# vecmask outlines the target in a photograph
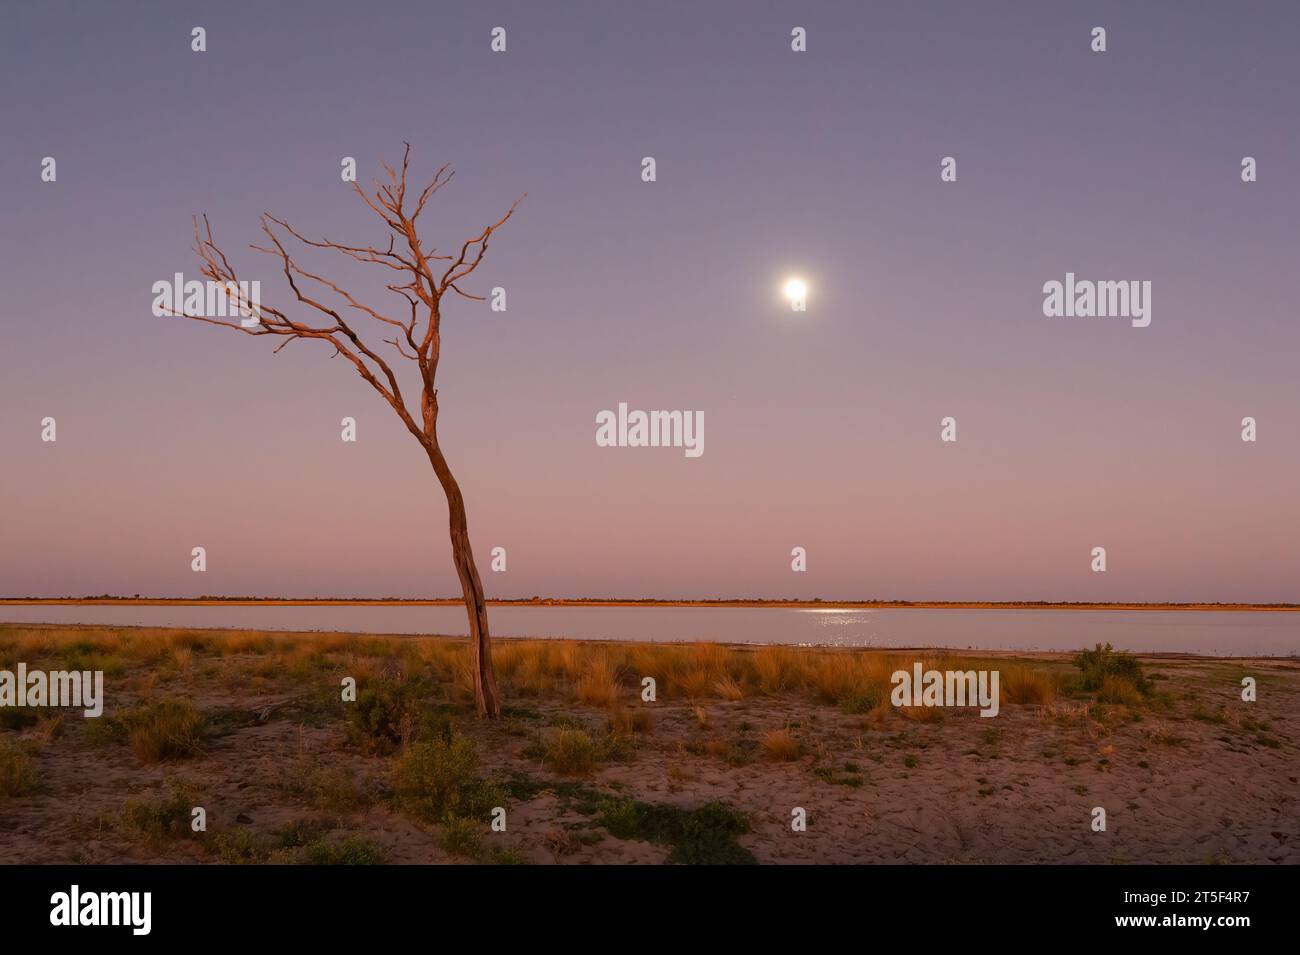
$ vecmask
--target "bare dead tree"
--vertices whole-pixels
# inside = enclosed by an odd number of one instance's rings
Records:
[[[235,329],[248,335],[281,337],[275,353],[295,339],[321,339],[335,348],[332,357],[342,356],[385,399],[424,450],[447,499],[452,554],[468,616],[476,704],[480,716],[498,718],[501,709],[493,668],[484,590],[472,551],[463,495],[440,446],[437,431],[439,409],[435,381],[440,358],[440,326],[442,301],[449,292],[482,302],[483,297],[469,294],[458,285],[479,267],[493,233],[509,219],[523,197],[515,201],[505,215],[462,244],[458,254],[439,254],[434,246],[426,249],[417,230],[417,221],[430,198],[450,181],[454,173],[444,164],[408,210],[407,179],[411,148],[407,143],[399,171],[383,162],[388,182],[376,182],[372,195],[353,182],[354,190],[390,231],[387,248],[308,239],[283,220],[263,213],[260,226],[271,246],[252,245],[253,250],[274,256],[308,322],[290,318],[285,311],[253,300],[239,283],[237,272],[214,240],[207,216],[195,220],[195,250],[202,261],[202,275],[224,287],[233,310],[259,319],[255,324],[173,309],[175,315]],[[356,260],[392,270],[387,289],[404,299],[397,319],[365,304],[330,279],[303,270],[285,248],[289,238],[313,249],[332,250]],[[383,325],[392,338],[382,339],[404,358],[417,364],[422,385],[418,413],[408,407],[393,369],[377,351],[366,344],[342,313],[358,313]],[[334,297],[333,307],[303,290],[318,287]]]

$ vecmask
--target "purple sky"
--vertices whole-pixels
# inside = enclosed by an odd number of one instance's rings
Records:
[[[378,396],[320,342],[298,342],[272,357],[273,343],[150,313],[152,282],[197,273],[189,217],[204,211],[239,269],[263,280],[264,302],[287,302],[268,259],[246,250],[266,209],[313,236],[382,242],[381,226],[339,179],[340,158],[354,155],[366,182],[410,140],[418,179],[450,161],[458,174],[424,215],[426,235],[444,248],[464,240],[528,192],[470,286],[508,289],[508,312],[457,299],[444,311],[440,435],[468,499],[471,534],[490,595],[1284,601],[1300,600],[1300,316],[1296,315],[1300,204],[1294,171],[1300,110],[1300,7],[1292,3],[897,3],[176,3],[11,5],[0,41],[0,287],[0,595],[454,595],[442,496],[421,450]],[[1153,322],[1043,317],[1042,284],[1070,272],[1089,278],[1152,281]],[[704,411],[707,451],[597,448],[594,415],[618,405]],[[812,286],[808,312],[794,315],[777,293],[796,272]],[[488,549],[507,547],[509,572],[487,572]],[[335,267],[359,293],[381,276]],[[339,441],[342,416],[358,418],[359,443]],[[958,183],[939,182],[939,160],[957,157]],[[792,26],[808,28],[808,53],[789,51]],[[1090,53],[1089,30],[1107,27],[1109,51]],[[939,442],[939,419],[957,418],[958,442]],[[1108,573],[1090,572],[1090,549],[1107,547]],[[790,572],[793,546],[808,548],[808,573]],[[209,572],[190,572],[193,546],[207,547]],[[208,29],[208,53],[189,51],[194,25]],[[658,183],[639,181],[644,155],[657,157]],[[41,157],[57,158],[58,182],[40,182]],[[1258,159],[1259,182],[1241,183],[1240,160]],[[496,25],[509,30],[505,55],[487,48]],[[44,416],[58,419],[58,443],[39,441]],[[1259,420],[1258,443],[1239,440],[1245,415]]]

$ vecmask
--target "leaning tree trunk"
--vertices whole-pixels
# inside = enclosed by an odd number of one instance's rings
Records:
[[[429,456],[446,496],[449,512],[449,526],[453,557],[467,611],[476,707],[480,716],[494,719],[500,716],[500,705],[492,662],[490,637],[484,590],[474,559],[468,533],[466,512],[462,493],[435,439],[429,448]]]

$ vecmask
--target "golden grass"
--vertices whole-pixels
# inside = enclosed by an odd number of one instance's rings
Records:
[[[596,744],[585,730],[572,728],[561,728],[552,733],[544,744],[543,762],[551,770],[562,775],[585,776],[592,772],[598,760],[599,754]]]
[[[203,714],[187,699],[165,699],[143,706],[123,717],[128,743],[133,753],[142,764],[148,765],[164,761],[197,755],[201,750],[201,739],[204,723]]]
[[[609,720],[609,730],[613,733],[632,734],[651,734],[653,730],[653,717],[651,709],[641,706],[632,707],[624,706],[618,706],[611,712]]]
[[[713,644],[628,644],[567,640],[497,640],[492,656],[504,698],[559,698],[614,713],[640,695],[644,677],[654,678],[658,699],[740,701],[759,696],[789,694],[837,706],[878,722],[888,712],[892,672],[911,669],[918,659],[926,669],[999,669],[1002,703],[1050,705],[1062,691],[1069,668],[1064,662],[1028,662],[1002,658],[957,657],[939,652],[773,646],[748,647]],[[318,681],[322,674],[346,673],[355,677],[420,673],[446,687],[449,700],[472,701],[472,670],[465,640],[449,638],[173,629],[127,629],[0,626],[0,661],[52,660],[67,666],[134,672],[146,690],[164,689],[169,681],[209,673],[216,658],[234,658],[235,668],[225,668],[225,678],[267,684]],[[912,719],[934,719],[934,708],[900,709]],[[1113,685],[1106,693],[1127,700],[1132,696]]]
[[[1049,705],[1054,701],[1062,681],[1061,675],[1021,666],[1009,666],[1001,669],[999,680],[1001,701],[1005,703]]]
[[[723,700],[736,701],[742,700],[745,695],[743,687],[735,680],[729,676],[727,676],[716,682],[714,686],[714,690],[717,696]]]
[[[773,761],[786,762],[797,760],[802,755],[802,746],[789,728],[768,731],[761,739],[761,748],[765,757]]]
[[[613,662],[607,658],[596,657],[581,673],[575,684],[575,696],[577,701],[582,704],[604,708],[612,707],[619,699],[619,687]]]
[[[1108,675],[1103,678],[1102,684],[1097,695],[1098,701],[1115,704],[1121,704],[1134,708],[1140,708],[1144,702],[1144,696],[1132,680],[1122,676],[1114,675]]]

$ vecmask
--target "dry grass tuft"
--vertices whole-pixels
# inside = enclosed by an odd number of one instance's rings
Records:
[[[139,761],[146,765],[194,756],[200,754],[204,718],[198,709],[187,699],[164,699],[145,706],[123,717],[127,740],[132,751]]]
[[[1145,703],[1145,697],[1132,679],[1123,676],[1106,675],[1103,679],[1096,698],[1101,702],[1116,704],[1120,704],[1134,708],[1139,708]]]
[[[587,666],[575,684],[575,697],[578,702],[587,705],[611,709],[618,701],[619,687],[613,662],[605,656],[597,656],[590,660]]]
[[[802,754],[802,746],[791,730],[787,728],[767,732],[761,739],[761,748],[766,758],[773,761],[784,762],[796,761]]]
[[[745,695],[743,687],[735,680],[729,676],[717,681],[714,686],[714,691],[719,698],[730,701],[738,701],[743,699]]]
[[[1002,703],[1049,705],[1055,700],[1061,679],[1055,674],[1022,666],[1011,666],[1000,669],[999,686]]]
[[[611,733],[646,735],[652,733],[654,724],[652,711],[648,708],[639,706],[633,707],[619,706],[610,715],[608,728]]]

